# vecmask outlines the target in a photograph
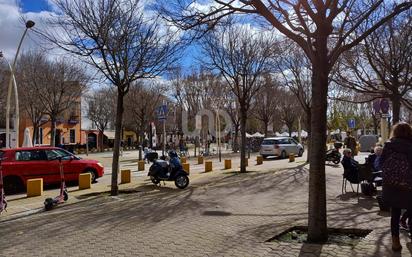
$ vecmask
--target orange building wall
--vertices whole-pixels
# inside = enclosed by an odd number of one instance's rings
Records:
[[[80,100],[76,105],[76,106],[71,109],[67,110],[61,117],[61,123],[56,123],[56,130],[57,134],[60,130],[61,140],[62,145],[64,137],[64,144],[76,144],[81,142],[81,105]],[[24,139],[24,132],[26,128],[30,128],[30,136],[33,137],[33,127],[30,119],[26,116],[24,112],[20,114],[21,120],[20,118],[19,135],[19,146],[22,146]],[[51,122],[46,122],[48,123],[42,125],[43,131],[43,145],[50,145],[51,141]],[[70,129],[75,129],[75,143],[70,143]],[[68,120],[72,118],[73,115],[78,122],[75,124],[70,124]]]

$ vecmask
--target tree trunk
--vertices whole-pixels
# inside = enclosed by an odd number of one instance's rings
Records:
[[[240,159],[241,157],[240,164],[240,172],[242,173],[246,172],[246,164],[245,160],[246,156],[246,130],[247,114],[247,110],[241,107],[240,112],[241,119],[240,119],[241,143],[241,148]]]
[[[33,135],[32,142],[33,146],[37,143],[38,143],[37,141],[39,129],[39,126],[37,124],[33,123]]]
[[[233,144],[232,148],[233,152],[236,152],[234,153],[238,152],[239,148],[238,140],[239,136],[239,125],[235,125],[235,131],[233,140]]]
[[[374,130],[374,134],[377,135],[378,135],[378,131],[379,121],[377,117],[376,116],[372,116]]]
[[[98,137],[98,142],[97,142],[99,145],[99,150],[100,152],[104,152],[104,130],[99,130]]]
[[[268,137],[268,127],[269,121],[265,120],[264,120],[263,124],[264,122],[264,133],[265,137]]]
[[[310,144],[311,140],[311,112],[310,108],[307,112],[307,116],[306,125],[307,133],[308,133],[306,142],[307,142],[307,161],[309,164],[310,160],[310,156],[311,150]]]
[[[395,96],[391,98],[392,105],[393,117],[392,122],[393,120],[393,125],[398,123],[400,120],[400,112],[401,106],[400,97],[396,96]]]
[[[311,104],[312,117],[316,117],[316,119],[311,119],[311,140],[310,144],[311,150],[310,157],[309,184],[308,237],[308,242],[324,242],[328,239],[327,222],[326,193],[325,166],[325,157],[326,151],[325,147],[327,138],[326,134],[327,128],[327,103],[328,81],[329,70],[327,66],[328,61],[327,56],[327,39],[321,40],[317,48],[321,50],[317,55],[316,60],[312,61],[313,68],[312,83],[312,106]]]
[[[117,105],[116,115],[115,128],[115,135],[114,146],[112,166],[112,170],[111,191],[111,195],[113,196],[118,195],[118,177],[119,163],[120,147],[121,139],[121,135],[123,124],[123,120],[124,105],[123,107],[124,96],[123,92],[118,88]]]
[[[51,133],[50,146],[54,147],[55,145],[56,147],[55,143],[56,139],[55,141],[56,135],[56,119],[55,117],[51,117],[51,128],[50,135]]]

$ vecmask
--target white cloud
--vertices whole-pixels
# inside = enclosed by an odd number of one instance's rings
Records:
[[[36,27],[42,26],[41,20],[50,15],[50,12],[45,11],[36,13],[34,12],[28,12],[24,13],[19,5],[19,1],[13,0],[0,0],[0,50],[4,53],[5,57],[11,60],[14,56],[16,52],[20,39],[25,29],[24,20],[30,19],[36,22]],[[29,31],[23,43],[21,52],[28,50],[30,50],[39,48],[38,42],[40,41],[38,37],[34,34]]]

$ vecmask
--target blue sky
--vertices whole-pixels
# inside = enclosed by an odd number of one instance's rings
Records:
[[[38,12],[46,10],[49,10],[49,6],[46,0],[21,0],[21,6],[23,10],[23,12]]]
[[[49,12],[53,12],[49,3],[51,0],[0,0],[0,35],[2,35],[0,42],[0,49],[9,60],[13,58],[16,50],[16,46],[24,29],[24,24],[21,19],[22,16],[37,22],[37,26],[39,26],[39,22],[43,17],[47,16]],[[184,73],[189,72],[193,68],[197,68],[198,64],[196,61],[196,56],[199,56],[200,52],[196,44],[186,49],[185,53],[182,54],[179,62],[182,64]],[[26,51],[30,49],[34,49],[38,48],[38,41],[32,33],[29,33],[23,44],[22,51]]]

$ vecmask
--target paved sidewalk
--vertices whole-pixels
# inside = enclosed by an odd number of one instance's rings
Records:
[[[38,197],[27,198],[26,194],[22,194],[7,196],[8,206],[7,211],[0,214],[0,221],[14,219],[43,211],[43,203],[46,198],[51,197],[56,197],[61,190],[56,186],[51,188],[45,189],[43,195]],[[107,168],[105,168],[105,176],[99,179],[97,183],[92,184],[92,188],[85,190],[78,190],[78,186],[68,185],[69,199],[64,205],[76,203],[85,200],[85,196],[91,196],[110,191],[111,177],[111,171],[107,173]],[[134,152],[129,152],[122,157],[121,162],[120,170],[129,168],[132,172],[132,183],[128,184],[119,185],[119,190],[127,190],[150,183],[147,175],[150,165],[146,163],[144,171],[137,171],[137,160],[134,160]],[[266,171],[276,168],[279,169],[296,166],[303,162],[303,158],[297,158],[297,161],[289,164],[288,160],[278,160],[274,159],[265,161],[263,165],[256,166],[256,154],[252,154],[249,163],[248,170],[255,170]],[[197,158],[192,157],[187,160],[190,165],[190,180],[192,181],[203,175],[204,171],[204,165],[197,165]],[[207,157],[204,159],[213,161],[213,170],[219,172],[224,171],[224,157],[220,163],[217,156]],[[229,171],[237,170],[240,165],[240,160],[237,156],[240,154],[226,154],[225,157],[232,159],[232,167]],[[96,159],[100,162],[106,161],[110,157],[109,153],[100,153]],[[89,157],[81,156],[84,158],[94,158],[91,154]],[[166,182],[172,186],[174,182]]]
[[[266,241],[286,229],[296,225],[305,225],[307,221],[307,200],[308,174],[307,167],[293,163],[294,167],[280,171],[269,171],[268,168],[279,161],[267,161],[263,170],[244,174],[222,171],[194,175],[189,188],[185,190],[179,190],[168,184],[164,187],[156,187],[147,183],[134,189],[139,192],[112,197],[105,195],[83,202],[13,221],[0,222],[1,239],[0,256],[206,256],[367,256],[411,256],[412,246],[406,235],[402,235],[402,244],[404,248],[401,254],[393,254],[390,248],[390,239],[389,218],[387,213],[380,213],[375,199],[361,196],[359,199],[352,194],[341,195],[341,178],[342,168],[327,167],[328,226],[338,228],[352,228],[373,229],[371,233],[354,248],[342,246],[283,243]],[[255,170],[256,166],[249,169]]]

